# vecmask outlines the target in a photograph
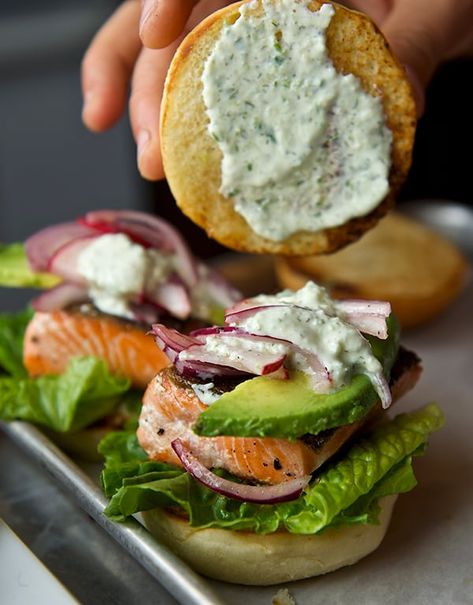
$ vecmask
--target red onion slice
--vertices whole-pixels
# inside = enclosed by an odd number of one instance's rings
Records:
[[[152,304],[142,303],[133,303],[133,301],[130,305],[130,310],[133,315],[133,319],[137,322],[144,324],[151,325],[157,322],[160,316],[160,310],[156,306]]]
[[[281,364],[281,366],[271,373],[267,373],[265,377],[275,379],[282,380],[287,380],[289,377],[289,372],[285,366]]]
[[[299,355],[304,359],[307,366],[311,371],[307,373],[310,379],[311,385],[314,390],[319,393],[327,393],[333,386],[332,382],[333,382],[329,372],[318,356],[297,346],[298,345],[291,344],[291,348],[294,353]]]
[[[247,372],[236,369],[232,367],[219,364],[213,364],[206,362],[187,360],[180,360],[178,356],[175,357],[174,363],[176,371],[183,376],[188,378],[209,381],[213,380],[218,377],[223,378],[236,378],[249,379],[254,377],[253,375]]]
[[[192,345],[200,344],[200,341],[190,336],[182,334],[175,329],[169,328],[162,324],[157,323],[153,325],[149,333],[154,336],[158,346],[168,357],[173,362],[174,362],[179,352],[187,348]]]
[[[312,353],[301,348],[286,340],[263,335],[259,335],[246,332],[239,328],[234,326],[214,327],[200,328],[192,332],[191,336],[198,339],[204,346],[207,336],[218,336],[219,338],[236,337],[248,341],[274,343],[278,343],[286,345],[288,349],[299,355],[304,359],[307,366],[311,370],[310,377],[312,387],[318,392],[326,392],[332,388],[332,379],[327,369],[318,357]],[[285,379],[289,376],[285,367],[278,368],[276,363],[276,367],[272,373],[272,377],[276,378]],[[221,357],[216,362],[225,363],[225,367],[233,367],[232,363]],[[264,373],[266,375],[270,373],[268,368]],[[204,359],[199,359],[204,363]],[[244,355],[248,354],[245,350]]]
[[[381,301],[359,300],[345,300],[336,302],[336,307],[345,316],[345,320],[361,332],[375,336],[381,339],[386,339],[388,336],[388,332],[386,320],[391,313],[391,306],[389,302]]]
[[[391,312],[391,304],[386,301],[351,299],[336,301],[336,307],[345,313],[358,315],[359,314],[379,315],[387,318]]]
[[[368,376],[380,399],[383,409],[388,409],[392,402],[392,395],[388,383],[386,379],[382,373],[378,374],[373,374]]]
[[[167,251],[173,251],[177,257],[177,268],[185,283],[190,287],[195,285],[198,280],[197,266],[192,254],[177,230],[171,225],[158,217],[137,211],[104,210],[87,213],[84,219],[87,224],[93,226],[97,224],[111,224],[122,230],[127,230],[131,234],[135,232],[137,236],[148,241],[149,245],[157,249]]]
[[[384,340],[388,337],[388,330],[385,316],[362,314],[358,315],[352,314],[346,314],[346,321],[363,334],[368,334]]]
[[[251,343],[256,340],[249,337],[237,337],[226,350],[228,354],[224,356],[214,351],[209,351],[206,347],[206,343],[191,346],[179,354],[179,361],[185,362],[190,361],[196,361],[209,364],[227,366],[248,374],[263,375],[274,372],[282,366],[286,358],[286,352],[258,351],[251,350]],[[221,333],[219,338],[224,338],[226,333]]]
[[[228,480],[217,475],[205,467],[186,447],[180,439],[176,439],[170,444],[187,472],[198,481],[213,491],[229,498],[245,502],[264,504],[273,504],[297,499],[310,480],[310,476],[306,476],[274,485],[249,485]]]
[[[128,220],[118,219],[114,222],[98,221],[91,221],[87,217],[79,219],[82,224],[92,226],[103,234],[112,234],[121,233],[126,235],[134,242],[146,248],[153,248],[166,253],[174,252],[171,243],[153,229],[143,224]]]
[[[246,310],[246,309],[263,307],[267,305],[255,302],[254,298],[248,298],[239,301],[230,307],[226,309],[226,314],[231,314]],[[270,303],[273,304],[275,303]]]
[[[187,289],[180,279],[175,279],[171,278],[166,282],[161,284],[151,293],[147,292],[145,298],[165,310],[171,315],[180,319],[187,319],[191,314],[192,310],[192,306],[189,294]]]
[[[223,332],[235,333],[236,332],[241,332],[238,327],[224,326],[209,326],[207,327],[199,328],[190,332],[190,335],[197,338],[203,342],[205,341],[205,336],[219,334]]]
[[[261,311],[270,309],[294,306],[292,307],[300,308],[294,305],[284,304],[253,305],[255,303],[249,304],[248,302],[240,307],[237,305],[226,311],[225,316],[225,324],[233,324],[238,326],[241,322]]]
[[[241,339],[245,342],[249,342],[252,341],[256,343],[279,344],[286,345],[290,347],[293,346],[291,342],[287,340],[271,336],[251,333],[244,330],[236,326],[225,326],[221,327],[203,328],[192,333],[204,343],[206,340],[207,336],[218,335],[219,338],[224,338],[235,337]]]
[[[60,248],[79,238],[97,235],[100,235],[96,230],[86,226],[71,222],[51,226],[41,230],[26,240],[25,245],[26,253],[32,270],[37,271],[47,271],[51,259]]]
[[[77,284],[86,285],[88,281],[79,274],[77,266],[78,257],[90,244],[98,236],[95,234],[92,236],[86,236],[82,238],[78,238],[60,247],[51,258],[48,267],[48,271],[60,276],[67,280]]]
[[[63,309],[73,304],[79,304],[88,301],[88,293],[86,288],[75,284],[66,283],[62,283],[57,286],[46,291],[32,301],[32,306],[36,311],[47,312]]]

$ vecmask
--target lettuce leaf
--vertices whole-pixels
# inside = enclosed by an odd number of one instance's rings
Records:
[[[28,376],[23,364],[23,339],[26,328],[33,314],[32,309],[27,309],[18,313],[8,313],[0,314],[0,366],[4,371],[12,376],[19,376],[17,377]]]
[[[55,431],[64,432],[82,429],[108,414],[119,404],[121,397],[130,387],[130,380],[111,375],[104,361],[93,357],[76,357],[70,361],[63,375],[57,376],[43,376],[36,378],[31,378],[14,376],[0,377],[0,420],[27,420],[45,426]]]
[[[30,268],[23,243],[14,243],[12,244],[0,244],[0,285],[4,286],[15,287],[48,288],[52,287],[58,284],[61,280],[58,276],[48,273],[35,273]]]
[[[343,458],[323,467],[316,479],[297,500],[274,505],[259,505],[239,502],[215,493],[199,483],[181,469],[161,463],[144,461],[144,455],[132,433],[108,437],[100,449],[106,455],[106,466],[101,478],[111,502],[105,512],[112,518],[119,521],[134,513],[162,506],[178,506],[186,512],[192,527],[215,527],[267,533],[283,528],[293,533],[315,534],[328,527],[346,524],[376,522],[378,511],[378,499],[387,495],[409,491],[416,483],[412,467],[412,456],[421,453],[430,433],[440,428],[444,422],[442,412],[436,404],[430,404],[415,412],[401,415],[392,421],[377,428],[350,448]]]

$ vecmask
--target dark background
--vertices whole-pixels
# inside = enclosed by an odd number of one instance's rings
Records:
[[[0,242],[20,241],[39,228],[53,223],[72,219],[91,209],[104,208],[135,208],[160,214],[178,226],[198,255],[204,258],[225,251],[182,215],[175,205],[165,182],[149,183],[140,178],[135,164],[135,149],[126,116],[112,131],[100,135],[89,133],[81,123],[80,61],[92,36],[117,5],[116,0],[56,0],[28,1],[0,0]],[[473,106],[473,60],[461,60],[442,66],[428,89],[426,111],[418,126],[412,171],[400,195],[400,201],[416,199],[442,199],[472,203],[473,197],[470,143],[473,137],[471,110]],[[0,294],[0,310],[18,307],[30,298],[30,293],[1,289]]]

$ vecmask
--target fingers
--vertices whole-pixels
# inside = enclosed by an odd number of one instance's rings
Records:
[[[393,0],[349,0],[342,3],[351,8],[363,12],[371,17],[372,20],[379,26],[386,18],[392,8]]]
[[[143,0],[142,12],[139,31],[143,45],[149,48],[165,48],[170,44],[181,34],[192,11],[198,0]]]
[[[394,6],[389,16],[383,24],[382,29],[394,53],[405,67],[413,88],[414,96],[416,100],[418,116],[423,113],[425,98],[425,88],[438,65],[445,59],[448,45],[446,24],[451,23],[451,14],[452,8],[448,2],[433,2],[429,0],[399,0]]]
[[[181,35],[165,48],[159,49],[144,48],[137,62],[133,76],[132,91],[130,102],[130,118],[132,129],[137,145],[137,161],[139,170],[142,176],[149,180],[156,180],[164,177],[160,147],[159,126],[160,107],[163,93],[164,84],[168,67],[179,44],[186,32],[194,26],[207,15],[228,3],[223,0],[202,0],[197,5],[186,25]],[[174,2],[183,4],[181,0],[171,0]]]
[[[138,33],[138,25],[140,13],[140,4],[134,0],[128,0],[122,4],[96,35],[92,41],[84,57],[82,64],[82,88],[84,100],[82,118],[86,126],[92,131],[104,131],[117,121],[124,111],[127,99],[128,83],[137,57],[141,48],[141,42]]]
[[[138,168],[142,176],[149,180],[156,180],[164,177],[160,147],[159,126],[160,107],[163,93],[164,83],[168,66],[177,47],[179,41],[176,42],[164,49],[143,49],[137,62],[133,76],[132,89],[130,100],[130,119],[133,133],[137,146],[137,158]]]

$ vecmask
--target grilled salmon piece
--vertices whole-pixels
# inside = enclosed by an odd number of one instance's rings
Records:
[[[155,344],[154,339],[147,335],[144,329],[132,323],[101,314],[94,316],[75,311],[58,310],[51,312],[36,312],[27,328],[24,341],[23,356],[24,365],[31,376],[37,376],[45,374],[61,374],[65,369],[71,357],[86,355],[92,355],[104,359],[112,373],[128,377],[136,387],[145,388],[156,373],[169,364],[169,360]]]
[[[198,416],[207,408],[198,398],[192,388],[183,383],[173,368],[169,367],[160,372],[150,383],[145,393],[137,434],[139,442],[150,458],[182,466],[171,446],[172,441],[178,437],[208,468],[221,468],[245,480],[274,484],[312,473],[331,456],[367,421],[373,420],[382,406],[377,406],[364,418],[354,423],[326,431],[312,439],[308,436],[295,441],[269,437],[261,438],[225,436],[211,437],[200,437],[191,430]],[[398,398],[415,385],[421,370],[418,357],[403,350],[393,374],[396,378],[391,385],[394,398]]]

